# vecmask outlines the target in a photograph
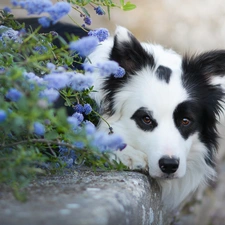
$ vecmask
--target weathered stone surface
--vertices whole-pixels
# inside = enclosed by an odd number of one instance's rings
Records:
[[[29,200],[24,203],[16,201],[8,190],[1,190],[0,199],[0,225],[12,225],[19,224],[24,225],[28,224],[37,225],[71,225],[139,225],[165,225],[166,223],[163,217],[163,212],[160,206],[160,191],[158,185],[153,181],[149,182],[149,178],[144,174],[133,172],[97,172],[85,171],[75,172],[76,171],[65,174],[43,177],[37,180],[30,185],[28,189],[28,194]]]

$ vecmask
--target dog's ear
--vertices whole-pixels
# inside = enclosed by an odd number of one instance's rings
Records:
[[[188,75],[186,76],[192,77],[196,79],[196,83],[199,80],[200,83],[203,79],[207,81],[212,85],[221,87],[224,91],[225,93],[225,50],[214,50],[216,51],[211,51],[200,54],[196,56],[188,57],[184,57],[183,62],[183,71]]]
[[[184,57],[183,64],[183,68],[186,72],[191,73],[199,73],[203,74],[207,77],[210,78],[213,76],[224,76],[225,74],[225,50],[214,50],[216,51],[211,51],[207,52],[197,55],[195,55],[191,57]]]
[[[114,37],[114,44],[111,52],[110,59],[115,61],[119,63],[120,66],[124,68],[126,72],[131,73],[132,73],[139,70],[145,66],[149,65],[147,66],[153,67],[154,65],[154,59],[152,55],[146,52],[139,41],[135,38],[131,32],[126,29],[126,28],[118,26]]]
[[[225,104],[224,106],[225,98],[225,50],[214,50],[216,51],[211,51],[190,57],[184,57],[182,65],[183,71],[183,84],[189,92],[193,98],[201,98],[201,103],[208,105],[208,108],[213,107],[216,109],[216,114],[225,113]]]

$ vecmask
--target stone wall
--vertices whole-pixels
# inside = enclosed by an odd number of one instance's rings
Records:
[[[166,217],[160,205],[160,190],[157,184],[147,176],[143,174],[135,172],[103,172],[81,171],[72,171],[60,175],[48,176],[40,178],[29,185],[27,192],[28,201],[24,203],[15,200],[10,191],[6,188],[0,187],[0,220],[2,225],[30,224],[35,225],[103,225],[165,225],[169,224],[169,218]]]

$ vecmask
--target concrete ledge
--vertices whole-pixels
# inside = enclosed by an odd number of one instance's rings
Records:
[[[114,225],[166,225],[163,212],[160,205],[160,191],[158,185],[153,181],[149,182],[149,178],[144,174],[133,172],[100,172],[82,171],[78,172],[74,171],[66,174],[43,177],[31,184],[28,189],[28,193],[29,200],[24,203],[19,202],[15,200],[10,192],[6,189],[0,189],[0,218],[2,225],[18,225],[16,224],[26,225],[30,224],[35,225]]]

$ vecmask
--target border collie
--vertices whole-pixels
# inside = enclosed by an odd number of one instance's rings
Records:
[[[103,79],[96,71],[94,84],[96,92],[92,96],[99,106],[103,117],[111,126],[114,132],[121,135],[127,145],[124,150],[116,152],[118,159],[129,168],[147,170],[152,178],[156,179],[162,190],[162,203],[168,209],[176,209],[184,199],[199,186],[215,176],[214,161],[218,145],[218,139],[217,124],[223,112],[223,104],[225,77],[225,50],[212,51],[197,55],[182,57],[171,50],[167,50],[160,46],[146,43],[141,43],[126,29],[118,26],[114,38],[105,41],[88,57],[92,64],[109,60],[114,60],[127,71],[123,78],[115,78],[111,76]],[[102,120],[98,129],[108,131],[108,127]]]
[[[88,61],[95,65],[99,62],[114,60],[127,71],[123,78],[115,78],[111,76],[105,79],[99,73],[91,74],[95,76],[94,89],[98,92],[93,92],[92,96],[99,106],[102,117],[108,121],[114,132],[121,135],[127,145],[125,149],[116,152],[117,159],[130,168],[148,171],[150,176],[156,180],[162,189],[162,203],[167,209],[172,210],[176,209],[187,196],[201,185],[214,178],[216,174],[214,167],[218,144],[218,138],[217,125],[224,117],[225,77],[225,50],[219,50],[211,51],[197,55],[183,57],[171,50],[167,50],[160,46],[146,43],[140,43],[126,28],[118,27],[114,37],[105,41],[88,57]],[[65,32],[72,33],[81,37],[86,36],[86,32],[71,25],[58,23],[48,29],[42,28],[41,32],[47,32],[54,30],[66,39]],[[34,28],[38,26],[36,18],[20,19]],[[109,132],[108,127],[105,122],[101,121],[98,129]]]

